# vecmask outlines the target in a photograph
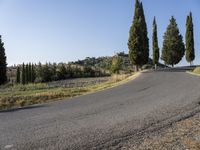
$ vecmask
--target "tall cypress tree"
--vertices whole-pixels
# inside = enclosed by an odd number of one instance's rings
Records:
[[[129,36],[128,44],[129,52],[129,58],[132,64],[136,66],[136,70],[138,70],[138,67],[140,67],[148,62],[149,56],[149,41],[147,35],[147,28],[144,14],[143,7],[142,3],[138,0],[136,0],[135,5],[135,9],[133,23],[130,29]]]
[[[32,70],[31,63],[29,63],[28,66],[28,82],[32,82]]]
[[[158,41],[157,32],[157,28],[156,19],[154,16],[153,25],[153,33],[152,40],[153,44],[152,42],[153,48],[153,62],[155,66],[155,70],[157,67],[157,65],[159,61],[159,56],[160,58],[159,54],[160,56],[159,52]]]
[[[26,70],[25,72],[26,68],[25,70],[25,64],[23,62],[22,69],[22,83],[23,85],[26,84]]]
[[[195,55],[194,42],[194,37],[193,24],[192,13],[190,12],[191,13],[187,16],[186,25],[186,33],[185,37],[186,43],[185,41],[186,45],[186,58],[187,62],[189,62],[191,66],[194,59],[195,59]]]
[[[21,81],[21,80],[20,67],[18,65],[17,69],[17,73],[16,82],[18,85]]]
[[[143,55],[143,60],[142,65],[147,64],[149,60],[149,41],[147,27],[146,21],[144,13],[143,5],[141,1],[140,6],[141,16],[140,20],[141,24],[140,28],[141,28],[142,45],[141,44],[142,48],[142,53],[143,51],[142,57]]]
[[[3,44],[2,39],[0,35],[0,85],[4,84],[7,80],[7,61],[6,63],[7,58],[5,53],[4,42]]]
[[[31,78],[32,76],[31,81],[33,83],[34,83],[36,78],[36,73],[34,64],[32,64],[31,69],[31,74],[32,72]]]
[[[164,60],[165,64],[172,65],[173,68],[174,66],[174,65],[179,63],[184,55],[185,51],[185,47],[184,45],[182,36],[179,31],[178,26],[174,17],[172,16],[170,20],[170,24],[168,25],[167,30],[164,35],[163,47],[162,52],[162,60]]]
[[[25,83],[28,84],[29,80],[29,69],[28,64],[26,64],[25,69]]]

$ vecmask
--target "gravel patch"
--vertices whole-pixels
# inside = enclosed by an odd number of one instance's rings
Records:
[[[140,144],[132,146],[133,147],[128,149],[133,150],[180,150],[199,150],[200,148],[200,112],[192,117],[175,123],[165,129],[161,130],[162,131],[157,132],[145,137]]]

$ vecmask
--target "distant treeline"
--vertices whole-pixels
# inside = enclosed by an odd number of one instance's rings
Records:
[[[97,77],[107,76],[111,75],[107,72],[101,69],[93,67],[85,66],[81,66],[69,64],[59,63],[61,64],[52,63],[54,64],[49,63],[43,64],[40,63],[36,64],[27,63],[29,64],[24,65],[26,64],[19,65],[17,66],[16,77],[16,83],[21,84],[19,83],[23,84],[43,82],[49,82],[53,81],[69,79],[74,78]]]
[[[119,74],[130,73],[134,71],[133,65],[131,64],[129,59],[128,54],[127,54],[123,52],[120,52],[115,55],[111,57],[97,57],[99,58],[92,57],[88,57],[83,60],[79,60],[74,62],[64,63],[52,63],[40,64],[42,63],[35,64],[31,63],[25,64],[24,63],[20,65],[11,67],[7,70],[9,70],[8,76],[9,78],[13,83],[22,84],[48,82],[62,80],[76,78],[98,77],[110,76],[112,74]],[[149,59],[148,63],[143,66],[143,69],[151,68],[153,67],[153,63],[152,59]],[[158,64],[159,67],[164,67],[164,65],[159,63]]]

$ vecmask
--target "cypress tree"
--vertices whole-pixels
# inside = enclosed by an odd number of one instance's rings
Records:
[[[160,58],[159,53],[158,41],[157,32],[157,28],[156,19],[154,16],[153,25],[153,35],[152,40],[153,44],[152,42],[153,48],[153,62],[155,66],[155,70],[157,67],[157,65],[159,61],[159,56]]]
[[[147,35],[147,27],[144,14],[143,7],[142,3],[138,0],[136,0],[135,5],[135,9],[133,23],[130,29],[129,34],[128,46],[129,50],[129,58],[132,64],[136,66],[136,70],[138,70],[138,67],[140,67],[148,62],[149,56],[149,41]]]
[[[30,82],[31,84],[32,80],[32,70],[31,63],[29,63],[28,66],[28,82]]]
[[[149,60],[149,43],[148,34],[146,21],[144,13],[143,5],[141,1],[140,5],[141,17],[140,19],[141,23],[140,29],[141,28],[142,45],[140,46],[142,46],[142,50],[143,54],[142,53],[143,59],[142,65],[147,64]]]
[[[25,64],[23,62],[22,69],[22,84],[25,85],[26,83],[26,77]]]
[[[179,31],[178,26],[174,17],[172,16],[170,20],[170,24],[168,25],[167,30],[164,35],[163,47],[162,52],[162,60],[164,60],[165,64],[172,65],[173,68],[174,66],[174,65],[179,63],[184,55],[185,51],[185,47],[184,45],[182,36]]]
[[[26,84],[30,83],[29,82],[29,66],[27,62],[25,69],[26,79]]]
[[[21,78],[20,74],[21,76],[20,71],[20,67],[18,65],[17,69],[17,73],[16,82],[18,84],[20,84],[21,80]]]
[[[191,66],[194,59],[195,59],[195,55],[194,42],[194,37],[193,24],[192,13],[190,12],[191,13],[187,16],[186,25],[186,33],[185,37],[186,43],[185,41],[186,45],[186,58],[187,62],[189,62]]]
[[[7,63],[6,62],[7,58],[5,53],[4,42],[3,44],[2,39],[0,35],[0,85],[4,84],[7,80]]]
[[[29,68],[27,63],[25,66],[25,83],[28,84],[29,76],[28,71],[29,73]]]
[[[59,67],[58,75],[58,79],[61,80],[63,80],[67,78],[67,73],[68,73],[66,68],[64,64],[61,64]]]
[[[36,73],[34,64],[32,64],[31,69],[31,74],[32,72],[31,78],[32,76],[31,81],[33,83],[34,83],[36,78]]]

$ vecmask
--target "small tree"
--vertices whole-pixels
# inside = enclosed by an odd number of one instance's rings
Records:
[[[114,56],[112,60],[111,71],[113,73],[117,73],[118,75],[120,71],[122,66],[122,60],[120,56]]]
[[[176,21],[173,16],[172,16],[170,20],[170,24],[168,25],[167,30],[164,35],[163,47],[162,52],[162,60],[164,60],[165,64],[172,65],[173,68],[174,66],[174,65],[179,63],[184,55],[185,51],[185,47],[184,45],[182,36],[179,31]]]
[[[2,39],[0,35],[0,85],[4,84],[7,80],[7,61],[6,63],[7,58],[5,53],[4,42],[3,44]]]
[[[186,25],[186,33],[185,37],[186,43],[185,41],[186,45],[186,58],[187,62],[189,62],[191,66],[193,61],[194,61],[195,57],[194,41],[194,37],[193,24],[192,13],[190,12],[191,13],[187,16]]]
[[[157,67],[157,65],[159,61],[159,56],[160,58],[159,53],[158,41],[157,32],[157,28],[156,19],[154,16],[153,27],[153,35],[152,39],[153,43],[152,42],[153,48],[153,62],[155,66],[155,70]]]

